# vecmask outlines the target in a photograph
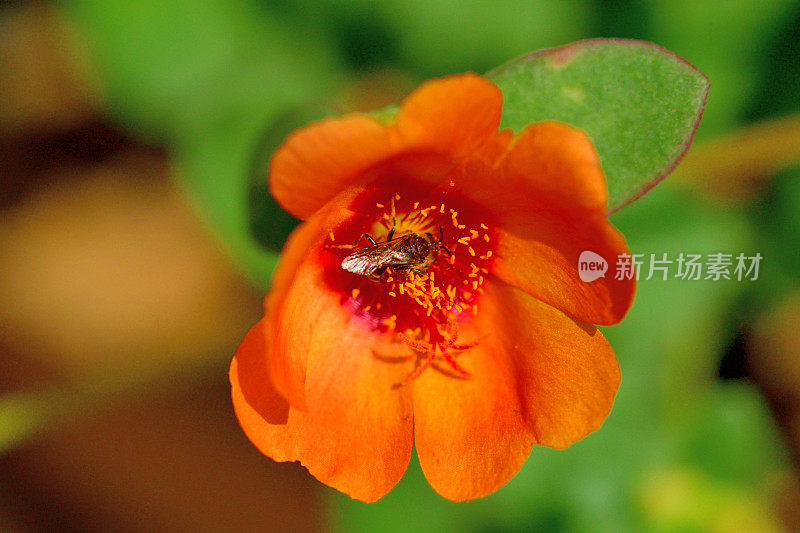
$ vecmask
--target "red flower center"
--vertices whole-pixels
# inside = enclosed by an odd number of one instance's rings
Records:
[[[437,188],[422,199],[412,197],[417,187],[403,187],[411,193],[381,187],[365,191],[350,206],[356,214],[330,233],[323,248],[322,256],[328,284],[342,295],[341,303],[373,330],[394,335],[420,357],[420,365],[403,383],[413,380],[440,355],[458,375],[469,375],[453,360],[453,353],[468,349],[477,344],[480,339],[459,339],[458,324],[468,316],[478,313],[484,282],[493,262],[494,239],[491,227],[470,202],[456,193],[451,182],[447,187]]]

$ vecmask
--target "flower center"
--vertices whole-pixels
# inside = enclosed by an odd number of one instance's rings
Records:
[[[398,193],[372,192],[363,194],[352,206],[357,215],[330,233],[324,246],[329,283],[342,294],[342,301],[358,319],[374,330],[393,335],[396,340],[405,344],[417,358],[417,367],[402,383],[409,383],[440,357],[457,374],[465,378],[469,374],[456,363],[454,356],[478,343],[478,338],[466,343],[460,338],[458,324],[477,314],[485,280],[493,261],[494,237],[489,225],[478,217],[479,211],[466,201],[453,195],[443,195],[436,201],[419,202]]]

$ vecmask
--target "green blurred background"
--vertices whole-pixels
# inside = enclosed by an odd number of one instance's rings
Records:
[[[74,0],[62,2],[10,2],[0,10],[0,530],[177,531],[785,531],[800,530],[800,341],[800,75],[800,2],[779,0],[701,1],[567,0],[561,1],[307,0],[184,2]],[[298,464],[276,464],[259,454],[238,429],[229,400],[227,365],[242,336],[260,316],[260,302],[281,244],[295,222],[270,200],[264,177],[270,153],[292,128],[329,113],[375,109],[398,101],[425,78],[466,71],[485,72],[525,52],[591,37],[628,37],[654,41],[693,62],[713,84],[695,144],[675,174],[639,201],[612,216],[635,253],[762,253],[758,281],[641,281],[633,309],[621,325],[604,329],[619,357],[623,378],[614,409],[602,429],[563,452],[536,447],[520,473],[507,486],[487,498],[464,504],[448,503],[429,489],[415,461],[398,487],[376,505],[358,503],[316,482]]]

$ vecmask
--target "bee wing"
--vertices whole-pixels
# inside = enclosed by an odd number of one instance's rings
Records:
[[[397,252],[401,239],[394,240],[361,247],[355,250],[349,255],[343,259],[341,265],[344,270],[361,275],[369,275],[376,270],[397,264],[401,262]]]

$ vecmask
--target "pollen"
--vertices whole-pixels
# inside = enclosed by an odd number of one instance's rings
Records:
[[[464,371],[456,368],[453,353],[471,346],[458,340],[458,326],[464,315],[473,316],[479,313],[478,301],[489,265],[485,260],[492,255],[487,224],[479,224],[468,204],[455,204],[460,199],[441,196],[424,204],[393,191],[384,197],[372,197],[367,205],[374,209],[375,221],[372,226],[352,228],[343,233],[335,229],[341,242],[364,233],[374,236],[376,249],[368,264],[373,270],[362,275],[358,282],[347,287],[345,293],[359,302],[354,308],[356,313],[368,319],[368,324],[390,334],[416,351],[418,358],[435,367],[437,363],[450,364],[457,375],[464,375]],[[405,249],[398,247],[414,234],[425,237],[431,246],[428,257],[407,255]],[[385,250],[396,252],[389,267],[377,252]],[[418,365],[415,370],[418,376],[426,364]],[[359,274],[348,270],[346,276]],[[387,238],[391,231],[394,235],[392,239]]]

